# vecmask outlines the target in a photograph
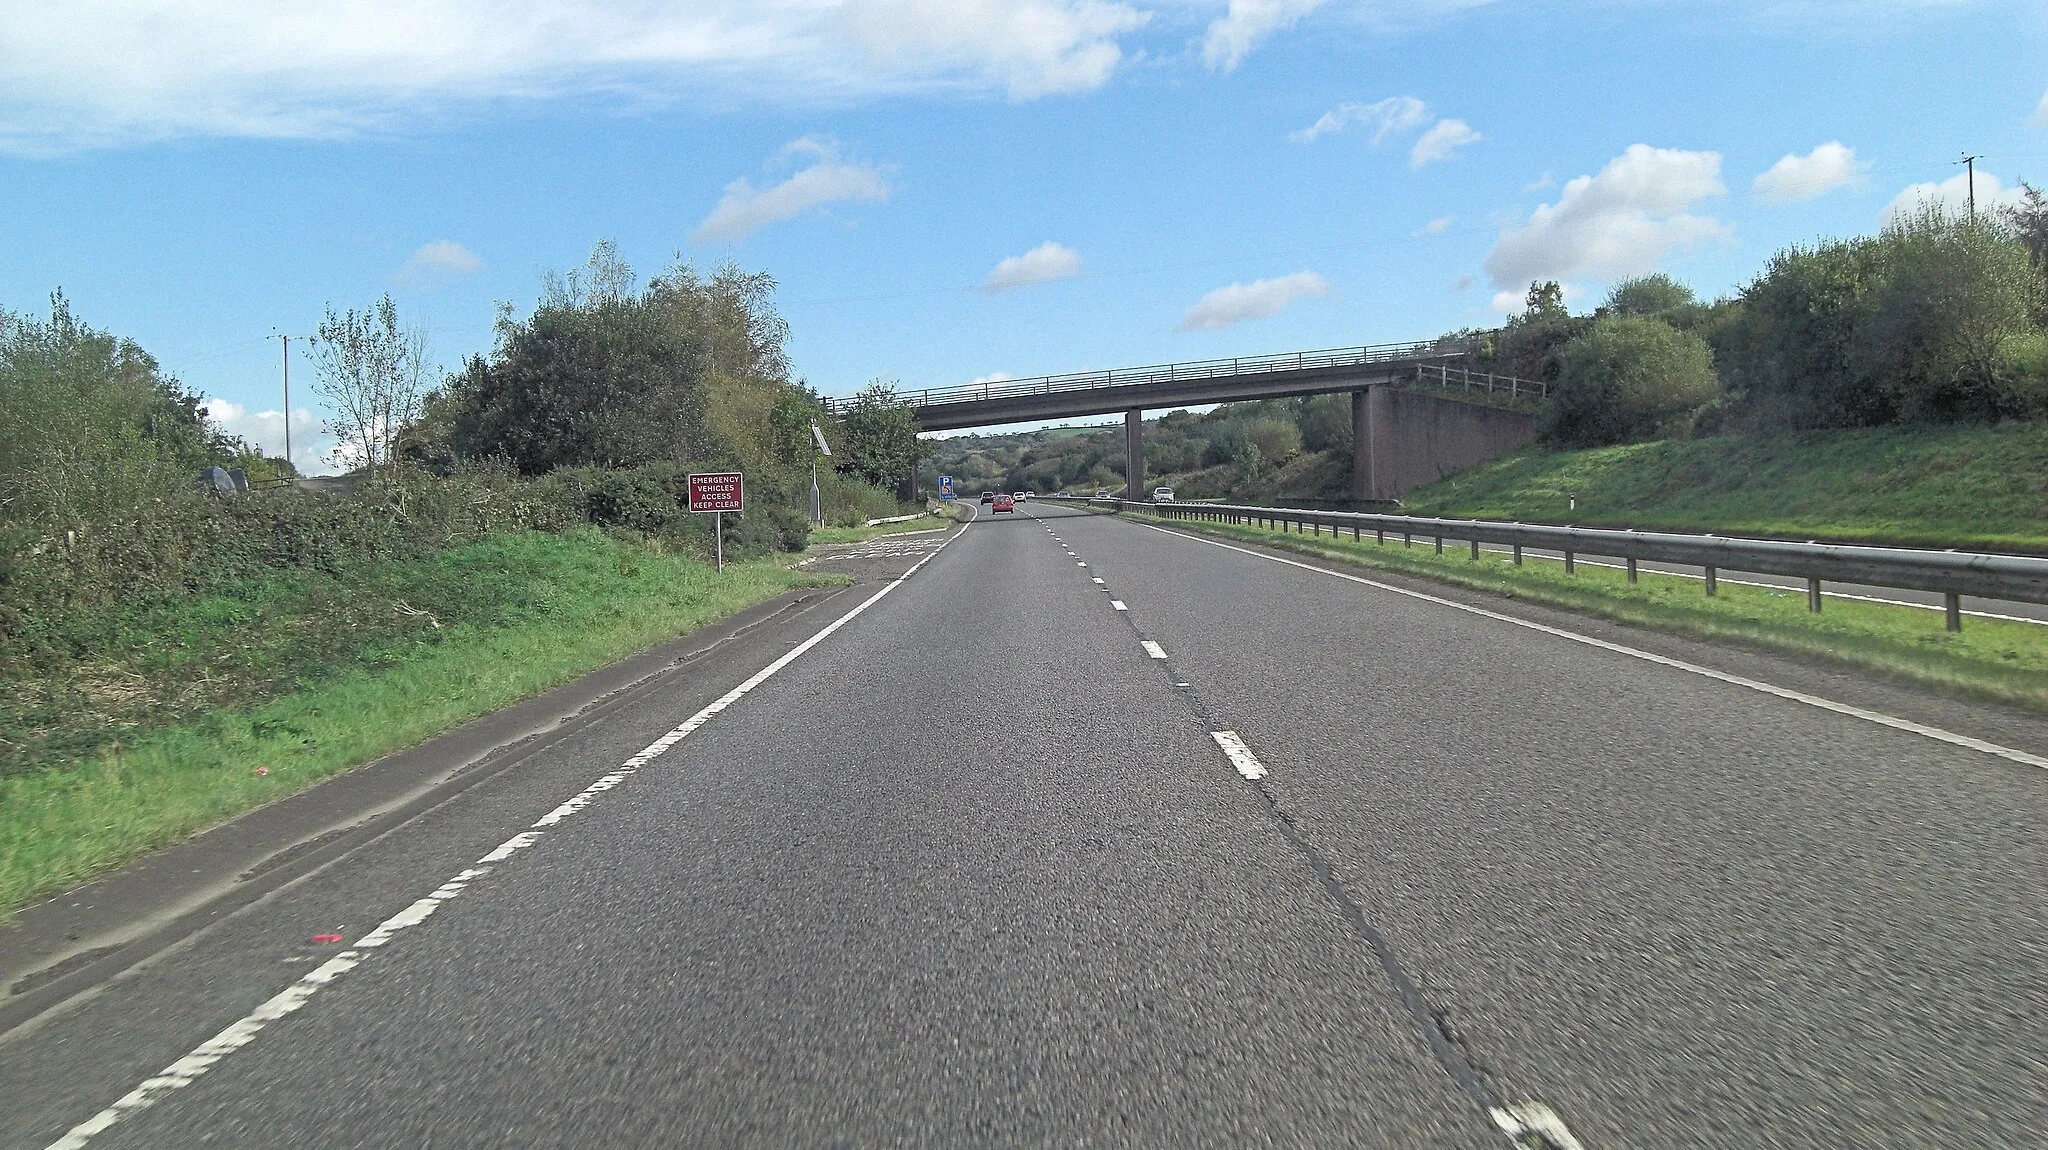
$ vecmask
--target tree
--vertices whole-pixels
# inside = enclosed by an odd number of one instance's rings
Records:
[[[1601,314],[1617,316],[1655,316],[1696,306],[1697,300],[1692,290],[1667,274],[1651,273],[1625,279],[1614,285],[1600,309]]]
[[[1259,475],[1262,462],[1261,449],[1256,441],[1247,438],[1236,457],[1237,480],[1241,483],[1248,484],[1256,481]]]
[[[160,372],[157,362],[136,344],[93,329],[75,316],[61,292],[53,295],[47,322],[0,312],[0,520],[36,524],[46,530],[61,530],[131,515],[152,501],[190,483],[197,469],[235,454],[246,445],[218,433],[196,398]]]
[[[402,327],[389,294],[360,314],[352,309],[337,316],[330,304],[310,346],[315,369],[314,391],[328,403],[327,429],[339,439],[335,457],[375,473],[398,465],[397,443],[403,430],[419,417],[429,369],[424,334],[417,329]]]
[[[1555,281],[1532,283],[1526,297],[1524,311],[1509,320],[1492,341],[1492,363],[1495,370],[1526,379],[1558,379],[1556,353],[1563,345],[1586,330],[1589,320],[1571,316],[1563,302],[1563,287]]]
[[[856,394],[840,422],[846,457],[839,469],[850,472],[867,482],[887,490],[903,485],[918,462],[929,452],[919,435],[914,410],[900,399],[893,384],[877,377]]]
[[[1881,270],[1882,250],[1873,239],[1822,242],[1812,247],[1792,246],[1775,253],[1760,276],[1743,289],[1741,313],[1715,333],[1716,360],[1732,403],[1754,423],[1802,428],[1872,426],[1891,423],[1897,416],[1896,399],[1868,374],[1869,364],[1852,358],[1852,343]]]
[[[1677,330],[1659,320],[1633,316],[1603,318],[1560,350],[1560,384],[1539,418],[1542,435],[1553,442],[1580,447],[1632,442],[1672,433],[1681,417],[1715,397],[1717,386],[1710,349],[1697,336]]]
[[[2001,221],[1956,219],[1935,202],[1888,226],[1880,237],[1883,265],[1852,339],[1851,356],[1861,373],[1882,382],[1904,419],[1938,422],[1993,418],[2020,413],[2008,356],[2014,341],[2038,332],[2043,284],[2024,245]]]

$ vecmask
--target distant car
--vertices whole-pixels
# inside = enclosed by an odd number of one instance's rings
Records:
[[[1016,502],[1027,502],[1031,497],[1030,491],[1018,491],[1014,493],[1013,498]]]
[[[995,494],[992,499],[992,513],[1015,512],[1015,500],[1012,495],[1004,494]]]
[[[1095,492],[1091,499],[1098,502],[1106,502],[1112,500],[1112,493],[1107,489],[1100,489]]]
[[[1174,488],[1162,486],[1154,489],[1152,493],[1152,501],[1156,503],[1168,503],[1175,502],[1176,498]]]
[[[994,502],[996,495],[993,491],[983,491],[980,495],[980,503],[987,504]]]
[[[1071,498],[1070,492],[1064,489],[1054,492],[1054,498]]]

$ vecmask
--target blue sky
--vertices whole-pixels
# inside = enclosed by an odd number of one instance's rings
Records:
[[[238,430],[278,447],[278,348],[271,331],[311,332],[325,304],[361,307],[388,290],[446,365],[488,347],[494,300],[530,309],[545,271],[575,267],[602,236],[649,275],[680,254],[704,267],[729,258],[777,277],[797,372],[826,393],[848,393],[876,375],[918,387],[1057,371],[1402,340],[1497,320],[1532,278],[1559,278],[1586,308],[1619,276],[1665,269],[1711,296],[1734,290],[1783,244],[1873,230],[1899,197],[1959,194],[1963,152],[1979,153],[1979,205],[2048,174],[2048,5],[1941,0],[1674,3],[1295,0],[411,0],[75,1],[16,10],[0,21],[0,308],[34,312],[60,286],[91,323],[137,339]],[[305,465],[322,449],[307,362],[294,362],[295,446]]]

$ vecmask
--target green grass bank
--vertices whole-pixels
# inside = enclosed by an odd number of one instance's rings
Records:
[[[2048,552],[2048,423],[2011,423],[1992,426],[1733,435],[1575,451],[1528,450],[1404,495],[1403,511],[1416,514],[1801,538],[1948,548]]]
[[[372,564],[339,577],[301,570],[152,608],[122,620],[114,646],[77,666],[62,707],[51,708],[26,683],[10,683],[5,718],[12,769],[0,772],[0,911],[58,890],[161,846],[794,588],[839,583],[833,575],[794,571],[776,557],[729,564],[725,572],[645,542],[586,528],[559,533],[513,532],[415,559]],[[184,690],[177,684],[210,680],[210,689]]]
[[[1264,544],[1322,559],[1408,574],[1674,633],[1745,644],[1798,656],[1824,659],[1939,690],[1977,696],[2048,713],[2048,626],[1970,617],[1960,633],[1945,632],[1940,612],[1829,598],[1821,614],[1809,614],[1802,590],[1771,589],[1721,582],[1717,596],[1705,596],[1701,581],[1643,570],[1638,584],[1629,584],[1623,571],[1581,561],[1575,574],[1566,575],[1560,562],[1529,557],[1521,567],[1485,550],[1473,561],[1465,545],[1447,542],[1445,554],[1437,555],[1429,538],[1405,548],[1396,537],[1386,543],[1280,532],[1256,527],[1143,518],[1209,534]]]

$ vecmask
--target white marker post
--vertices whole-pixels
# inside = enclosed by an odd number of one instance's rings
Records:
[[[688,491],[689,509],[691,513],[710,513],[714,515],[714,535],[716,554],[716,570],[723,571],[722,516],[724,512],[744,512],[743,474],[737,472],[727,473],[693,473],[688,476]]]

